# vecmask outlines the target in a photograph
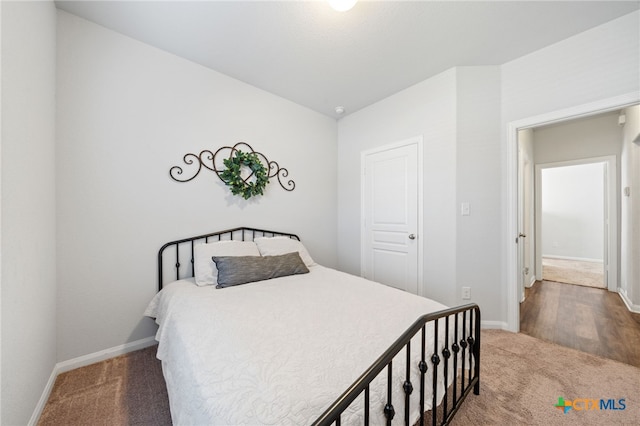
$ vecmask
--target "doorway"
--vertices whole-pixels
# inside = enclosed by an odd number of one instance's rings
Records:
[[[506,152],[507,164],[507,194],[505,230],[507,293],[507,323],[506,327],[509,331],[518,332],[520,328],[520,306],[522,286],[522,272],[519,268],[519,258],[518,247],[520,230],[519,225],[518,180],[518,135],[519,131],[533,128],[537,126],[562,122],[576,118],[592,116],[596,114],[618,110],[637,104],[640,100],[637,93],[629,93],[622,95],[535,116],[508,123]],[[617,276],[614,281],[609,274],[610,287],[613,283],[617,284]],[[610,272],[617,272],[615,267]],[[610,240],[617,236],[613,235]],[[617,243],[612,246],[617,247]]]
[[[615,179],[615,157],[606,157],[536,165],[536,227],[540,229],[539,236],[539,249],[536,254],[537,269],[542,280],[601,288],[607,288],[608,278],[608,271],[616,256],[610,256],[614,250],[609,250],[609,235],[615,234],[617,221],[608,219],[616,209],[616,198],[608,196],[616,191],[610,191],[610,178]]]
[[[361,275],[368,279],[422,296],[422,240],[421,236],[422,200],[422,137],[416,137],[364,152],[361,156],[361,214],[362,218],[361,237]]]

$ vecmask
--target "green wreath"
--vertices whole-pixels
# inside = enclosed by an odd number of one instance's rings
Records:
[[[232,194],[237,195],[241,195],[245,200],[256,195],[262,195],[266,184],[269,183],[267,171],[256,153],[247,153],[237,150],[235,155],[223,160],[226,169],[220,174],[220,178],[230,187]],[[242,178],[241,171],[243,166],[248,167],[253,173],[245,179]],[[255,176],[255,181],[251,182],[247,182],[251,176]]]

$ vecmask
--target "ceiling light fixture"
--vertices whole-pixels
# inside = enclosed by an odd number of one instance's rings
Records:
[[[329,3],[331,7],[335,10],[340,12],[344,12],[350,10],[356,4],[357,0],[328,0]]]
[[[345,110],[346,109],[342,106],[336,106],[335,109],[336,114],[340,115],[344,114]]]

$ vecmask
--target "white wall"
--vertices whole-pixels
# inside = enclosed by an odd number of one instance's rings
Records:
[[[506,297],[513,283],[506,267],[516,247],[506,225],[510,214],[509,181],[514,178],[509,174],[508,162],[517,161],[517,156],[508,158],[507,131],[510,122],[640,90],[637,75],[639,71],[638,19],[639,13],[635,12],[504,65],[500,67],[501,86],[497,90],[501,108],[501,118],[489,117],[499,121],[502,130],[501,147],[493,152],[495,157],[483,157],[487,166],[476,175],[488,198],[501,194],[502,217],[488,218],[478,222],[473,229],[481,236],[483,226],[494,226],[493,231],[500,242],[495,246],[502,251],[500,266],[494,266],[501,276],[501,286],[481,285],[473,297],[489,301],[484,319],[500,322],[508,321]],[[463,130],[470,117],[458,117],[448,108],[456,108],[453,97],[465,92],[463,82],[443,81],[443,77],[453,78],[453,69],[344,118],[339,123],[339,221],[340,267],[350,272],[359,273],[359,177],[355,165],[360,151],[386,143],[437,129],[442,131],[438,146],[446,146],[450,155],[443,155],[433,167],[425,162],[425,186],[438,181],[442,194],[454,193],[454,202],[445,196],[433,198],[425,194],[425,200],[432,200],[441,216],[427,217],[431,210],[425,205],[425,239],[440,251],[436,254],[425,249],[425,263],[433,262],[434,268],[425,267],[425,294],[445,303],[456,302],[456,289],[467,282],[458,279],[461,273],[473,277],[474,265],[462,266],[469,253],[458,239],[458,200],[457,172],[468,164],[458,163],[457,132]],[[431,139],[425,135],[425,146],[429,148]],[[430,153],[425,153],[425,160],[436,158]],[[455,177],[442,169],[455,170]],[[438,230],[432,235],[429,228],[437,226]],[[487,242],[490,246],[495,240],[490,237]],[[501,175],[493,174],[499,167]],[[438,282],[436,288],[428,283]]]
[[[457,286],[454,300],[447,303],[458,304],[469,302],[461,300],[461,287],[466,286],[471,287],[471,301],[478,303],[482,310],[484,323],[500,321],[500,313],[503,309],[504,299],[491,296],[496,283],[500,281],[500,269],[501,265],[500,248],[500,180],[500,72],[499,67],[489,66],[485,67],[457,67],[457,110],[456,121],[457,131],[455,168],[456,172],[456,186],[457,208],[452,214],[457,220],[456,233],[456,274]],[[470,216],[461,216],[460,206],[464,202],[469,203],[470,209]]]
[[[623,145],[621,157],[621,188],[629,187],[629,196],[623,195],[621,199],[621,249],[628,254],[623,259],[620,278],[621,291],[629,304],[635,305],[636,310],[640,309],[640,140],[634,142],[640,133],[640,105],[625,109],[626,122],[623,128]]]
[[[423,289],[426,296],[448,304],[454,300],[456,285],[455,269],[456,201],[456,70],[449,70],[341,119],[338,123],[338,246],[339,269],[360,276],[360,155],[362,151],[378,147],[415,136],[423,135],[424,149],[424,229],[417,236],[424,239],[424,258]]]
[[[425,240],[423,295],[453,306],[462,302],[460,286],[472,286],[472,300],[479,302],[485,310],[484,319],[493,320],[502,308],[500,299],[485,297],[500,278],[499,236],[494,230],[499,228],[499,186],[495,184],[500,179],[499,98],[499,67],[459,67],[436,76],[346,117],[339,121],[339,256],[341,269],[356,274],[360,274],[360,179],[359,170],[360,152],[417,135],[424,135],[424,228],[418,235]],[[460,217],[460,202],[469,202],[471,209],[471,216]]]
[[[640,41],[638,35],[640,31],[640,12],[634,12],[503,65],[501,69],[502,79],[501,93],[502,97],[502,129],[503,175],[502,184],[504,213],[503,220],[503,257],[504,261],[502,287],[494,293],[495,298],[509,295],[509,310],[504,314],[512,328],[517,321],[517,292],[510,290],[516,286],[512,279],[517,273],[514,267],[516,246],[511,243],[515,235],[510,224],[514,223],[516,197],[512,189],[517,179],[517,168],[512,166],[517,163],[517,147],[509,146],[515,143],[508,132],[510,123],[521,122],[534,123],[536,118],[563,110],[568,110],[595,102],[620,96],[640,92]]]
[[[317,262],[336,267],[336,122],[332,119],[188,61],[133,40],[65,12],[58,12],[58,130],[57,134],[58,268],[58,359],[62,361],[154,335],[154,321],[141,315],[156,290],[156,257],[159,247],[169,240],[237,226],[250,226],[298,233]],[[177,183],[169,178],[169,167],[182,164],[184,154],[233,144],[242,140],[288,169],[297,186],[293,192],[286,192],[273,180],[261,199],[247,201],[233,195],[212,172],[205,171],[190,183]]]
[[[542,229],[542,255],[556,257],[572,259],[581,259],[593,261],[604,261],[604,172],[605,162],[541,169]]]
[[[640,41],[638,36],[640,11],[629,14],[502,65],[502,101],[503,120],[505,124],[510,122],[636,91],[639,87],[638,71],[640,60]]]
[[[55,138],[55,48],[56,14],[53,2],[2,2],[2,202],[1,244],[2,260],[2,342],[1,425],[15,425],[28,423],[56,363],[56,311]]]
[[[622,127],[618,125],[618,111],[611,112],[541,127],[534,128],[534,156],[536,164],[552,163],[566,161],[607,156],[612,155],[617,157],[616,163],[618,170],[620,166],[620,157],[622,146]]]
[[[484,94],[489,105],[493,105],[490,99],[499,99],[501,117],[489,110],[476,109],[486,120],[483,137],[475,144],[465,134],[465,128],[475,129],[479,122],[470,114],[458,114],[457,103],[475,91],[481,94],[483,89],[465,85],[465,78],[458,79],[457,70],[450,70],[339,120],[338,207],[340,269],[359,274],[359,219],[360,215],[358,161],[360,151],[420,134],[425,135],[425,294],[445,303],[456,303],[456,290],[470,280],[483,282],[472,296],[481,303],[485,313],[483,319],[503,324],[509,320],[507,295],[514,284],[508,268],[516,248],[509,228],[511,207],[510,188],[515,177],[509,164],[518,160],[516,155],[509,157],[508,152],[517,153],[517,147],[507,147],[509,123],[547,113],[640,90],[639,80],[640,49],[638,37],[640,13],[635,12],[503,65],[499,68],[500,86],[492,91],[492,76],[484,75],[485,83],[489,88]],[[472,188],[481,188],[479,195],[494,203],[480,218],[469,217],[468,235],[483,236],[488,248],[479,247],[480,237],[468,247],[458,232],[468,224],[458,220],[458,202],[475,195]],[[465,159],[460,147],[484,149],[479,167],[467,175],[464,167],[474,167],[471,157]],[[499,148],[490,142],[492,125],[496,125],[501,134]],[[472,252],[487,261],[485,270],[470,258]],[[501,262],[495,262],[491,248],[500,251]],[[494,272],[486,280],[481,276],[490,269]],[[503,207],[499,214],[492,209],[499,204]],[[467,179],[466,184],[458,184],[456,179]],[[501,278],[489,284],[494,275]],[[472,174],[478,182],[470,182]]]

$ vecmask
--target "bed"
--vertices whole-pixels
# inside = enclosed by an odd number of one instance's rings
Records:
[[[169,242],[160,249],[158,256],[158,292],[144,313],[157,321],[158,357],[162,363],[174,424],[242,425],[419,424],[448,424],[470,391],[479,394],[480,310],[474,303],[451,309],[434,301],[316,264],[298,237],[293,234],[249,228],[236,228]]]

